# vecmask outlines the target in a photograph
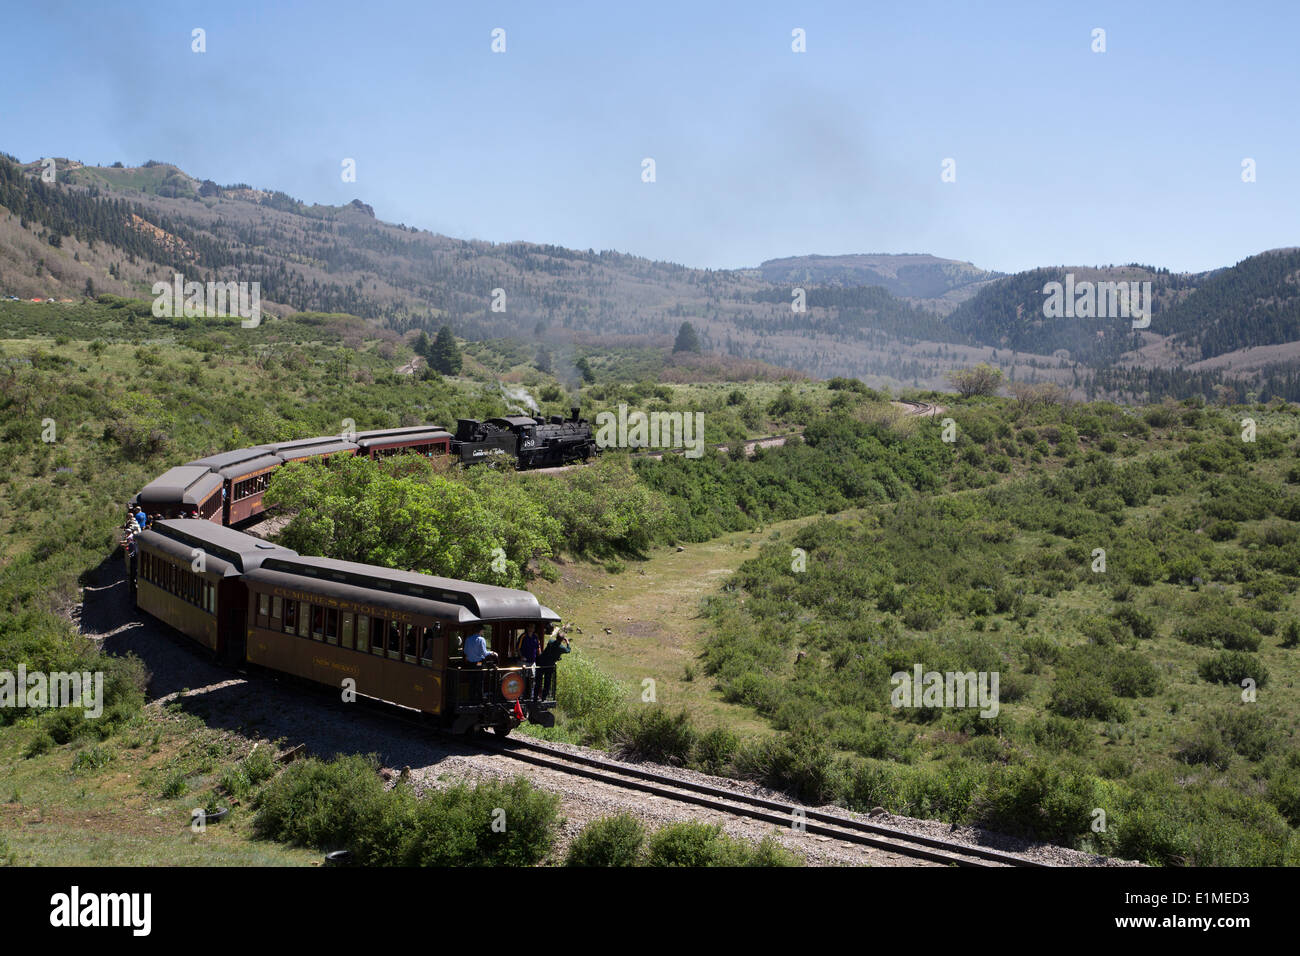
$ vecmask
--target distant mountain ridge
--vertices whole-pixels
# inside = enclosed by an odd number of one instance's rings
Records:
[[[861,254],[827,255],[813,254],[768,260],[759,265],[759,272],[766,281],[776,284],[806,284],[836,286],[881,286],[893,295],[923,306],[942,315],[948,313],[962,301],[976,294],[981,287],[1005,274],[981,269],[968,262],[941,258],[927,254]]]
[[[763,361],[818,376],[853,375],[874,385],[942,387],[948,369],[990,360],[1018,379],[1053,380],[1083,391],[1094,387],[1101,369],[1115,394],[1140,395],[1154,388],[1208,390],[1223,376],[1264,376],[1275,366],[1300,371],[1300,249],[1271,250],[1222,269],[1190,276],[1150,266],[1046,267],[1008,276],[928,254],[811,255],[772,259],[751,270],[703,270],[610,251],[597,253],[529,242],[496,243],[459,239],[380,220],[361,198],[341,206],[308,205],[280,191],[194,178],[170,163],[98,167],[57,159],[55,182],[42,181],[47,163],[26,163],[0,153],[0,293],[44,300],[101,292],[148,297],[152,283],[181,271],[188,279],[260,282],[263,311],[272,316],[293,311],[344,312],[379,320],[400,335],[449,324],[465,338],[508,337],[538,343],[669,344],[683,320],[696,326],[705,352]],[[1152,282],[1153,322],[1143,330],[1117,318],[1047,318],[1043,287],[1071,273],[1079,280]],[[1194,366],[1201,377],[1192,382],[1179,371]]]

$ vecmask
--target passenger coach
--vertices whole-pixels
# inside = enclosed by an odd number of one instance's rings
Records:
[[[268,555],[294,556],[296,552],[203,520],[179,519],[156,522],[153,528],[136,536],[137,555],[127,559],[135,605],[190,637],[220,657],[235,663],[242,659],[242,639],[248,612],[246,586],[241,579],[244,573],[257,567]]]
[[[348,678],[355,693],[435,715],[442,724],[457,733],[490,728],[503,735],[525,720],[548,726],[554,723],[554,698],[532,700],[539,673],[523,664],[519,652],[525,630],[532,625],[545,635],[560,619],[529,592],[336,560],[302,556],[249,535],[196,520],[161,521],[139,537],[138,605],[233,664],[245,663],[339,689]],[[480,631],[498,656],[495,664],[468,665],[461,652],[465,638]],[[206,556],[201,573],[192,563],[199,552]]]
[[[349,438],[337,435],[273,443],[211,455],[172,469],[145,487],[130,504],[165,518],[192,517],[197,510],[199,517],[231,527],[264,513],[263,496],[275,471],[284,464],[297,461],[328,462],[332,457],[358,455],[377,459],[407,452],[427,457],[448,454],[453,436],[436,425],[424,425],[357,433]]]

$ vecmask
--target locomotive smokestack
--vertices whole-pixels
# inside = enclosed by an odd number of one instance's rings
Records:
[[[575,406],[576,407],[571,407],[571,421],[577,422],[579,419],[580,408]]]

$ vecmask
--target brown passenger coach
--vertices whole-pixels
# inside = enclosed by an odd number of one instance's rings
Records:
[[[163,520],[137,537],[137,556],[128,559],[137,606],[180,631],[232,665],[250,665],[431,714],[455,733],[490,728],[503,735],[525,720],[548,726],[554,723],[554,697],[534,699],[541,675],[519,657],[525,630],[535,627],[543,636],[559,622],[558,616],[526,591],[323,558],[309,557],[205,520]],[[497,659],[478,665],[467,664],[461,651],[466,637],[481,632]]]

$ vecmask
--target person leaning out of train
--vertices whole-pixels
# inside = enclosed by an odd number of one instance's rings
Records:
[[[520,654],[524,665],[528,671],[530,685],[529,694],[530,698],[535,696],[536,684],[536,673],[535,666],[539,655],[542,649],[542,639],[535,624],[527,626],[520,644]]]
[[[141,530],[147,529],[148,521],[147,514],[140,508],[134,515],[136,523]]]
[[[537,665],[541,674],[541,685],[540,700],[547,700],[555,685],[555,672],[561,655],[569,653],[571,649],[567,637],[561,634],[557,634],[539,655],[537,659]]]

